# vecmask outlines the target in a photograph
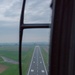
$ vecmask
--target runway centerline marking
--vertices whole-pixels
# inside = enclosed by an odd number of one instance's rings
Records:
[[[32,62],[35,63],[35,61]]]
[[[41,61],[40,63],[42,63]]]

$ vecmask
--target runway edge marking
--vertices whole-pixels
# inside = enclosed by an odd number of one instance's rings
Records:
[[[32,58],[30,64],[29,69],[27,75],[29,75],[29,74],[31,67],[34,55],[36,46],[35,46]]]
[[[46,75],[48,75],[46,68],[43,57],[41,51],[40,47],[38,45],[39,49],[43,62],[46,73]]]

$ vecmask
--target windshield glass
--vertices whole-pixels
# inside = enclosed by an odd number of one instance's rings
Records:
[[[0,75],[19,75],[19,48],[18,50],[19,46],[19,27],[21,10],[22,6],[22,1],[24,0],[0,0]],[[48,60],[49,56],[49,42],[50,32],[51,28],[45,29],[45,28],[43,29],[28,29],[24,30],[22,45],[22,71],[23,75],[46,75],[48,74],[49,58]],[[24,23],[47,23],[51,24],[51,16],[52,12],[50,6],[51,1],[49,0],[27,0],[26,3],[26,5],[24,17]]]
[[[18,59],[18,44],[19,40],[18,42],[19,36],[18,38],[19,34],[19,23],[21,8],[22,4],[22,0],[0,0],[0,75],[19,75],[19,66],[18,62],[19,64]]]
[[[51,17],[52,11],[50,7],[50,5],[51,1],[49,0],[34,0],[30,1],[32,0],[27,0],[26,3],[26,5],[24,17],[24,23],[51,23]]]

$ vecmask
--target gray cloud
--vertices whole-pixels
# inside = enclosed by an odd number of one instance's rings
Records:
[[[22,3],[23,0],[0,0],[0,43],[3,42],[18,42],[19,28],[19,22],[21,9]],[[25,23],[30,23],[45,22],[43,23],[49,22],[50,24],[51,18],[50,20],[51,14],[51,9],[49,8],[50,2],[50,0],[34,0],[30,1],[32,0],[27,0],[25,15]],[[46,40],[44,41],[48,41],[49,40],[48,36],[49,38],[49,30],[42,30],[44,31],[40,30],[29,30],[23,34],[25,34],[25,40],[23,40],[27,42],[31,41],[35,41],[33,42],[37,41],[41,41],[39,42]],[[30,34],[34,33],[33,34],[33,35]],[[43,39],[41,38],[44,37]],[[40,32],[37,32],[38,31]]]
[[[23,2],[21,2],[18,0],[3,0],[2,4],[0,4],[0,21],[11,21],[15,22],[16,21],[17,22],[19,18],[20,14],[20,13],[19,9],[22,3]],[[18,6],[17,4],[18,2]],[[0,0],[0,2],[1,2],[1,1]],[[20,3],[21,3],[21,4],[20,5]]]
[[[21,6],[22,2],[20,1],[18,1],[14,3],[9,10],[7,10],[4,14],[5,17],[15,17],[20,16],[21,8],[22,4]]]
[[[29,0],[27,2],[25,14],[25,23],[30,22],[34,22],[32,23],[39,22],[45,22],[43,23],[47,22],[50,23],[51,19],[51,10],[49,6],[50,5],[50,1],[48,0],[32,0],[34,1],[30,3]]]
[[[51,18],[51,9],[49,8],[50,2],[50,0],[32,0],[34,1],[27,0],[26,5],[25,17],[25,21],[26,23],[31,22],[31,23],[34,22],[50,22]],[[0,1],[1,2],[0,5],[1,3],[0,8],[1,8],[0,13],[0,18],[1,16],[0,21],[12,21],[14,23],[15,22],[19,22],[21,9],[22,3],[22,1],[20,0],[2,0],[2,2]]]

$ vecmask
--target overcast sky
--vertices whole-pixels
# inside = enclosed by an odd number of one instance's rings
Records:
[[[19,32],[19,24],[21,9],[22,4],[22,0],[0,0],[0,43],[8,43],[12,42],[11,43],[15,42],[15,43],[17,42],[18,44]],[[51,16],[52,12],[51,14],[52,11],[49,6],[51,2],[50,0],[34,0],[30,1],[32,0],[27,0],[26,4],[26,8],[25,15],[24,23],[50,23],[51,21]],[[49,40],[50,29],[30,29],[32,30],[27,29],[25,31],[24,29],[24,34],[23,41],[26,42],[48,42]]]

